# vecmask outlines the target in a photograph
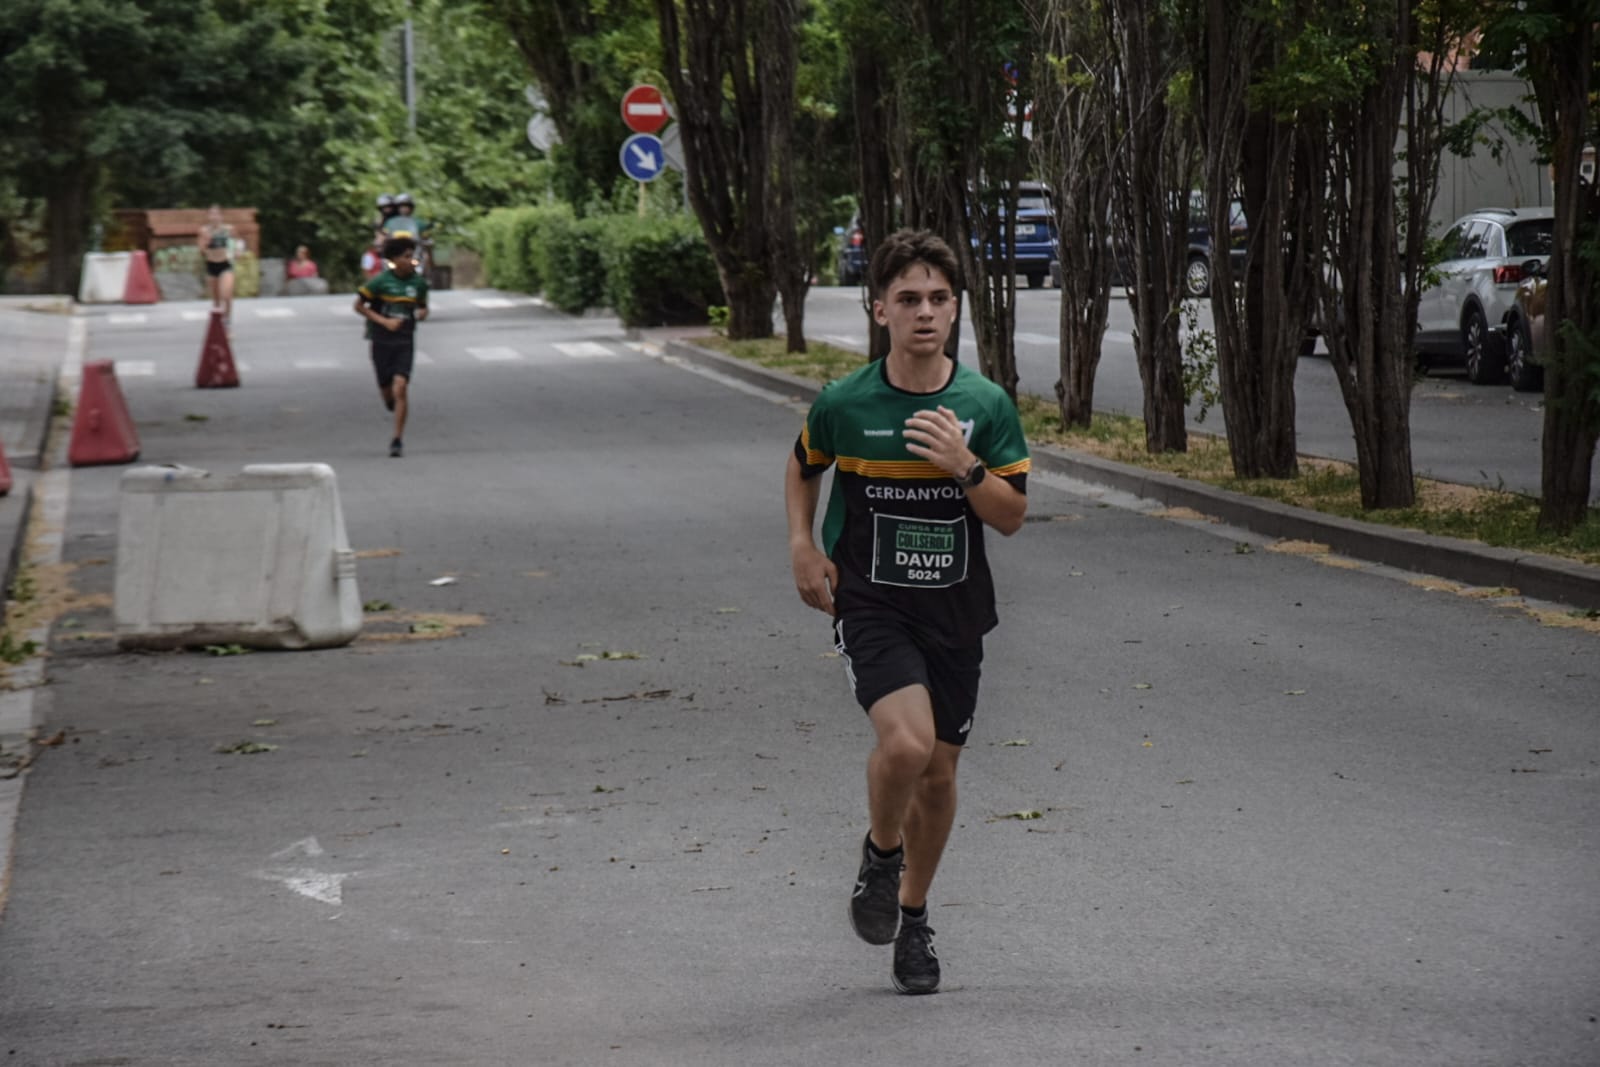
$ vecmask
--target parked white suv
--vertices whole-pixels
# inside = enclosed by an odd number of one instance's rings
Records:
[[[1416,345],[1425,365],[1464,362],[1469,380],[1480,385],[1502,380],[1506,367],[1505,325],[1526,265],[1530,260],[1546,261],[1551,252],[1553,239],[1553,208],[1483,209],[1461,217],[1444,236],[1445,258],[1438,266],[1439,283],[1421,292]]]

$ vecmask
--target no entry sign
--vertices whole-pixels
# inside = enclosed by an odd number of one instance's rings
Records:
[[[622,99],[621,112],[623,120],[629,129],[639,133],[654,134],[667,124],[670,118],[666,104],[660,90],[653,85],[641,84],[630,88]]]

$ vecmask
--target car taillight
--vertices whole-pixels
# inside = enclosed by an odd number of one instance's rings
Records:
[[[850,243],[852,247],[860,247],[864,241],[864,234],[862,230],[856,229],[850,234]]]
[[[1495,284],[1513,284],[1521,281],[1523,277],[1521,267],[1517,265],[1503,265],[1495,268],[1494,275]]]

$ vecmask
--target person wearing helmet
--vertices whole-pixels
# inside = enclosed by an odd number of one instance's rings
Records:
[[[428,223],[414,214],[414,201],[409,193],[401,192],[393,198],[395,213],[384,222],[382,227],[389,236],[409,236],[420,242],[424,239],[424,232],[428,227]]]

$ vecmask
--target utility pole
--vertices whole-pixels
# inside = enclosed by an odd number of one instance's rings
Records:
[[[413,22],[408,16],[403,23],[401,45],[404,78],[403,91],[407,114],[408,130],[413,134],[416,129],[415,47]],[[408,1],[407,8],[409,17],[410,5]]]

